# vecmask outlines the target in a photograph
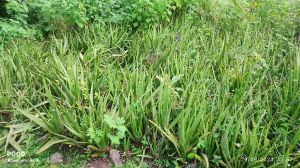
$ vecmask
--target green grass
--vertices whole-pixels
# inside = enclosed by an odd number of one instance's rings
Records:
[[[110,146],[126,151],[133,151],[137,148],[144,149],[147,157],[170,160],[173,166],[195,161],[210,167],[278,167],[299,166],[300,152],[300,133],[299,129],[300,115],[300,58],[299,43],[293,36],[296,32],[296,23],[287,24],[284,20],[275,21],[266,17],[261,18],[262,11],[252,13],[246,8],[231,4],[237,8],[231,9],[222,4],[218,7],[206,2],[201,8],[197,8],[192,12],[179,16],[168,24],[158,25],[146,30],[129,31],[121,26],[102,23],[94,23],[83,29],[75,32],[63,31],[51,36],[45,41],[39,41],[32,39],[16,39],[6,44],[1,53],[0,62],[0,115],[3,125],[12,125],[31,121],[48,134],[50,143],[41,148],[46,150],[51,144],[62,143],[83,147],[96,148],[101,151]],[[12,132],[3,127],[1,146],[10,146],[21,137],[26,137],[26,133]],[[122,132],[126,126],[126,134],[123,139]],[[142,154],[144,150],[137,150],[136,154]],[[242,19],[245,15],[250,18]],[[242,158],[248,157],[247,161]]]

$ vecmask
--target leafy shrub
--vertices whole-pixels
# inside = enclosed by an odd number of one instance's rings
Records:
[[[0,31],[0,39],[1,37],[3,38],[8,35],[10,37],[28,37],[33,34],[34,34],[34,30],[32,30],[27,27],[23,27],[22,23],[18,21],[14,20],[7,20],[9,21],[0,20],[0,26],[1,24]]]
[[[131,0],[127,1],[123,0],[115,0],[111,1],[101,0],[51,0],[52,1],[36,0],[25,1],[19,0],[7,0],[6,9],[10,19],[1,19],[1,29],[0,36],[8,36],[12,37],[19,36],[27,36],[28,34],[27,30],[34,29],[43,32],[49,32],[69,29],[70,28],[81,28],[89,22],[100,20],[114,23],[127,25],[130,27],[136,27],[140,26],[144,27],[148,27],[158,22],[169,21],[172,14],[176,10],[181,9],[195,3],[195,0],[137,0],[139,1]],[[8,27],[9,24],[12,27]]]
[[[171,17],[176,11],[180,11],[193,6],[197,6],[197,1],[193,0],[117,0],[110,1],[106,0],[53,0],[49,1],[39,0],[31,0],[27,1],[17,0],[7,0],[7,4],[2,2],[0,8],[3,9],[5,4],[7,16],[0,19],[0,39],[9,38],[19,36],[24,37],[41,32],[50,32],[62,30],[68,30],[74,28],[82,28],[90,22],[101,21],[125,25],[132,28],[141,27],[149,27],[156,23],[166,22],[170,21]],[[273,29],[277,33],[291,36],[294,28],[295,22],[300,21],[296,19],[299,14],[299,10],[297,10],[299,3],[294,2],[295,9],[290,8],[290,3],[279,1],[243,1],[238,3],[234,1],[223,1],[217,0],[212,2],[208,1],[204,1],[198,4],[198,7],[202,10],[201,15],[209,15],[212,20],[222,29],[229,30],[235,29],[235,27],[245,27],[245,23],[253,23],[262,22]]]
[[[128,1],[122,0],[106,1],[92,0],[85,0],[84,3],[86,7],[87,11],[87,15],[89,19],[97,19],[101,18],[108,22],[128,24],[134,27],[141,26],[145,26],[147,27],[155,23],[162,21],[169,21],[171,16],[175,11],[195,4],[197,2],[194,0],[130,0]]]
[[[85,6],[82,2],[75,0],[56,0],[48,1],[38,0],[31,3],[26,4],[29,8],[29,14],[31,17],[34,16],[31,22],[36,24],[40,24],[40,28],[45,30],[48,31],[54,31],[60,28],[65,25],[83,27],[83,25],[87,23],[86,12]]]
[[[126,127],[125,126],[125,121],[123,118],[117,117],[113,118],[112,116],[105,114],[104,117],[104,122],[106,127],[101,129],[97,128],[90,127],[87,131],[87,136],[89,137],[89,141],[91,144],[96,143],[97,146],[101,148],[108,146],[107,140],[109,139],[111,145],[116,146],[120,144],[120,140],[124,138],[125,136]]]
[[[34,31],[28,27],[27,21],[28,15],[27,16],[28,11],[28,7],[24,4],[20,3],[20,1],[8,0],[6,6],[6,11],[9,16],[11,16],[9,19],[5,18],[0,18],[0,40],[5,39],[3,38],[22,37],[27,37],[31,35]]]

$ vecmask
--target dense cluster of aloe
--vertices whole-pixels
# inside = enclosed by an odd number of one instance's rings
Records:
[[[126,152],[140,147],[149,158],[166,158],[180,165],[190,161],[195,161],[204,166],[215,167],[285,167],[299,164],[300,152],[300,53],[299,42],[293,35],[297,34],[296,13],[287,13],[294,8],[287,5],[280,17],[271,16],[259,7],[270,7],[271,12],[279,4],[263,3],[259,4],[220,2],[213,4],[207,1],[178,17],[173,19],[169,24],[154,26],[152,28],[133,31],[120,25],[97,22],[74,32],[63,30],[50,36],[44,41],[29,39],[16,39],[6,44],[1,51],[0,62],[0,117],[3,127],[0,138],[1,152],[10,146],[17,148],[35,126],[48,135],[48,141],[38,152],[42,152],[57,143],[61,143],[101,150],[109,147],[118,148]],[[286,17],[291,20],[279,20]]]

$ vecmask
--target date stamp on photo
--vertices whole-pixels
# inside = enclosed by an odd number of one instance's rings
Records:
[[[252,157],[245,155],[243,155],[240,157],[241,161],[246,162],[251,162],[262,161],[267,163],[271,163],[275,162],[278,163],[282,162],[291,161],[291,158],[289,157],[284,156],[280,156],[272,157],[274,156],[260,157]]]

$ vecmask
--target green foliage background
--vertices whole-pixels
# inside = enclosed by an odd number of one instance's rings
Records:
[[[233,24],[240,26],[247,22],[262,22],[266,25],[271,25],[279,33],[283,33],[287,36],[296,22],[299,22],[299,3],[293,3],[294,7],[290,9],[290,5],[284,1],[262,0],[236,0],[220,2],[216,0],[203,0],[199,1],[193,0],[52,0],[48,1],[40,0],[7,0],[6,4],[4,1],[0,4],[2,11],[0,22],[0,38],[8,38],[20,36],[25,37],[35,35],[42,36],[48,32],[72,29],[82,28],[92,22],[99,21],[103,21],[109,23],[121,24],[131,28],[144,27],[149,27],[159,23],[169,22],[173,15],[177,13],[187,12],[187,9],[194,9],[202,15],[210,16],[208,19],[213,19],[217,22],[220,22],[220,27],[225,28],[232,27]],[[213,9],[213,11],[205,10],[207,8]],[[204,9],[205,12],[199,11],[199,9]],[[6,12],[4,9],[4,4],[6,7]],[[201,8],[197,8],[200,4]]]
[[[136,27],[148,27],[153,24],[165,21],[170,21],[171,15],[179,9],[182,9],[194,4],[196,0],[53,0],[49,1],[39,0],[29,0],[25,1],[21,0],[7,0],[6,9],[8,16],[4,18],[0,18],[0,37],[6,37],[7,38],[20,36],[25,37],[47,32],[57,31],[62,29],[75,28],[82,28],[89,23],[100,20],[106,22],[126,25],[133,28]],[[5,5],[3,2],[1,5]]]

